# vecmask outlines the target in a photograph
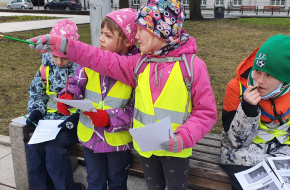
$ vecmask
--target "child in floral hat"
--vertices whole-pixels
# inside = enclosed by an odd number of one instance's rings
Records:
[[[236,72],[237,76],[228,83],[226,90],[223,108],[222,120],[224,129],[222,133],[222,138],[220,161],[225,167],[231,181],[233,190],[243,190],[234,174],[246,170],[264,160],[265,157],[271,157],[290,156],[290,148],[289,131],[290,95],[289,91],[290,87],[290,36],[282,35],[276,35],[271,37],[259,48],[253,51],[251,55],[241,62],[238,67]]]
[[[70,146],[78,142],[76,129],[79,117],[79,113],[76,113],[76,109],[70,110],[71,116],[69,117],[61,113],[57,110],[57,106],[55,98],[57,98],[58,94],[66,85],[67,77],[73,77],[76,69],[78,65],[64,57],[64,54],[60,52],[54,52],[50,53],[45,53],[41,55],[42,64],[39,70],[36,74],[28,90],[29,94],[28,104],[29,120],[25,121],[28,125],[34,128],[38,127],[32,123],[38,124],[39,120],[65,120],[59,125],[62,129],[54,140],[37,144],[27,144],[29,155],[29,175],[30,185],[32,189],[39,190],[53,189],[58,190],[84,190],[85,188],[83,184],[77,183],[74,182],[70,159],[70,155],[68,149]],[[78,29],[76,25],[73,21],[66,19],[57,22],[53,27],[50,34],[75,40],[79,39]]]

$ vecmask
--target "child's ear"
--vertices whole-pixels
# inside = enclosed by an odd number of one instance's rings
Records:
[[[131,45],[128,39],[127,39],[125,43],[125,47],[130,47]]]

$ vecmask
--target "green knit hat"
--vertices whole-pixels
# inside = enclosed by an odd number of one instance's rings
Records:
[[[290,36],[280,34],[271,37],[262,45],[256,55],[252,69],[254,69],[265,72],[269,74],[280,81],[284,83],[290,83]]]

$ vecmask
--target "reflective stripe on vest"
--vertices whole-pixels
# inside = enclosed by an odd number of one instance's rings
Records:
[[[57,101],[54,99],[57,98],[57,93],[55,92],[50,92],[49,89],[49,66],[42,66],[41,64],[40,68],[40,72],[44,83],[46,84],[46,93],[49,97],[49,99],[46,105],[48,114],[49,113],[53,113],[57,112]],[[77,109],[75,108],[73,108],[68,110],[72,113],[76,113]],[[45,75],[45,76],[42,75],[45,73]],[[45,79],[46,82],[44,82]],[[44,73],[44,69],[45,71]]]
[[[138,128],[143,127],[150,124],[153,124],[168,117],[170,117],[172,128],[174,132],[179,126],[183,124],[183,118],[186,111],[187,103],[190,99],[190,103],[188,107],[188,113],[191,113],[192,107],[191,97],[189,95],[186,87],[184,83],[182,74],[178,60],[174,65],[174,66],[166,83],[161,93],[153,105],[150,87],[150,62],[146,67],[143,73],[139,74],[138,81],[138,85],[135,90],[135,105],[133,123],[133,128]],[[148,158],[152,155],[161,156],[169,156],[185,158],[190,156],[192,153],[192,148],[185,149],[179,153],[175,153],[161,150],[157,151],[151,151],[143,152],[138,145],[134,139],[133,140],[134,147],[140,155]]]
[[[116,82],[107,95],[103,101],[102,99],[100,81],[100,75],[97,73],[85,67],[85,71],[88,78],[88,81],[85,92],[85,99],[90,99],[95,108],[104,110],[114,108],[122,108],[126,106],[130,100],[132,91],[132,87],[118,81]],[[91,138],[94,132],[94,127],[90,118],[86,116],[81,112],[79,121],[78,126],[78,136],[82,142],[88,142]],[[114,132],[108,132],[104,131],[105,139],[108,144],[112,146],[119,146],[124,145],[132,141],[132,137],[128,131]]]
[[[262,124],[261,120],[259,118],[259,126],[257,134],[253,142],[257,144],[261,143],[265,143],[269,141],[270,141],[276,137],[278,141],[282,144],[290,144],[288,131],[290,123],[290,121],[289,121],[285,124],[278,127],[276,129],[268,128],[266,125]],[[246,88],[242,85],[240,81],[239,80],[240,88],[240,95],[242,95],[245,90]],[[241,97],[241,102],[242,100],[242,96]],[[264,112],[266,113],[265,110]]]

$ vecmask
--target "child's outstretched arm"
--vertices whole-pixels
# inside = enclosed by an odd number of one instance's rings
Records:
[[[136,64],[141,54],[137,54],[132,56],[121,56],[116,53],[113,53],[109,51],[104,51],[97,47],[92,46],[72,39],[68,39],[48,34],[46,35],[40,36],[27,40],[34,42],[39,45],[35,46],[30,43],[29,47],[36,50],[41,51],[51,52],[58,51],[65,53],[67,58],[72,61],[80,65],[91,69],[103,75],[109,76],[119,81],[131,86],[136,87],[135,81],[133,76],[133,72]]]

